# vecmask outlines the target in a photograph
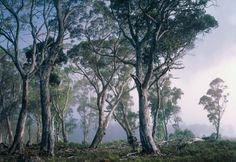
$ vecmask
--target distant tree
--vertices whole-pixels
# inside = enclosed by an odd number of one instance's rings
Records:
[[[20,104],[20,97],[21,85],[20,87],[21,82],[20,77],[15,68],[13,64],[7,56],[7,55],[4,56],[0,54],[1,59],[0,62],[0,126],[1,124],[0,131],[0,136],[3,136],[3,133],[5,133],[7,138],[8,138],[8,144],[11,145],[13,141],[13,132],[12,128],[13,128],[12,124],[16,122],[16,117],[15,115],[17,111],[18,113],[18,109],[17,109]]]
[[[97,113],[98,113],[95,109],[95,112],[93,107],[89,107],[94,103],[94,101],[96,102],[96,98],[92,97],[86,97],[86,95],[82,95],[80,99],[79,106],[77,109],[80,115],[80,125],[83,131],[83,139],[82,143],[84,144],[88,144],[89,140],[89,134],[91,131],[91,127],[97,120]],[[96,108],[96,103],[95,105]]]
[[[72,134],[76,128],[77,127],[78,119],[74,116],[74,112],[73,109],[70,108],[68,112],[67,117],[65,121],[65,129],[68,135],[68,136]]]
[[[220,138],[219,137],[220,127],[222,117],[225,111],[226,105],[226,104],[228,101],[227,96],[228,98],[229,93],[227,93],[224,91],[228,88],[227,87],[224,83],[224,81],[220,78],[215,78],[210,84],[210,89],[208,89],[207,94],[201,97],[199,103],[201,105],[203,105],[205,110],[207,110],[208,114],[207,116],[210,122],[212,123],[215,128],[216,132],[216,139]]]
[[[83,76],[90,84],[93,88],[94,94],[96,94],[96,105],[98,112],[99,117],[98,128],[95,136],[90,146],[95,149],[101,141],[104,135],[110,119],[114,111],[117,106],[122,95],[131,89],[124,89],[129,83],[130,79],[129,72],[132,70],[127,66],[123,66],[116,58],[107,56],[106,55],[111,52],[115,56],[119,50],[123,50],[116,44],[116,40],[104,40],[107,38],[104,38],[100,40],[94,40],[92,41],[88,39],[88,42],[82,42],[78,45],[74,47],[70,50],[68,55],[72,55],[74,63],[77,69],[75,71]],[[106,107],[106,101],[110,105]]]
[[[180,110],[180,106],[178,106],[178,100],[182,98],[180,97],[184,94],[180,88],[173,87],[172,89],[171,85],[171,81],[172,75],[168,75],[161,80],[163,81],[158,83],[160,84],[154,86],[151,90],[151,94],[150,98],[152,110],[152,115],[153,113],[154,119],[158,117],[158,121],[153,120],[153,125],[156,126],[157,124],[157,127],[153,127],[153,131],[154,133],[158,126],[159,128],[158,132],[159,131],[164,131],[163,133],[166,141],[167,140],[168,140],[169,135],[168,134],[168,130],[167,126],[170,121],[174,124],[172,126],[177,129],[178,125],[181,120],[181,119],[178,114],[179,114]]]
[[[57,69],[57,70],[54,70],[53,76],[52,74],[50,78],[51,82],[51,95],[52,107],[55,113],[54,114],[58,120],[57,122],[60,123],[62,135],[63,138],[63,142],[67,143],[68,141],[68,139],[65,126],[65,122],[72,98],[72,81],[69,76],[69,74],[67,68],[63,69],[61,69],[57,67]],[[56,67],[54,68],[55,69],[56,69]]]
[[[74,96],[74,101],[76,105],[79,104],[77,110],[80,116],[80,127],[82,128],[83,132],[83,144],[88,144],[89,140],[88,137],[92,127],[94,126],[96,129],[97,124],[94,124],[97,122],[98,118],[98,113],[96,103],[96,97],[92,95],[94,94],[92,92],[93,90],[91,86],[87,80],[85,79],[81,79],[77,81],[77,82],[74,86],[73,90],[75,95]]]
[[[178,115],[180,111],[181,107],[177,105],[178,100],[182,97],[180,96],[184,94],[183,93],[181,89],[175,87],[173,88],[170,87],[169,83],[165,83],[162,89],[161,100],[162,104],[161,102],[160,118],[161,117],[163,121],[165,135],[165,139],[168,140],[168,130],[167,125],[171,120],[176,121],[178,121],[175,119],[180,119],[180,117]]]

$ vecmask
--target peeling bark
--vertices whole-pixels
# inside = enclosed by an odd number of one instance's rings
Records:
[[[156,145],[152,135],[151,118],[151,112],[148,101],[148,90],[147,86],[143,86],[138,78],[140,74],[136,71],[137,77],[133,75],[131,75],[135,82],[139,97],[139,123],[140,123],[139,127],[141,144],[142,144],[142,151],[145,153],[152,154],[152,153],[156,154],[160,154],[160,150],[159,149]],[[148,85],[147,81],[146,84],[147,85]]]
[[[140,124],[139,128],[140,134],[140,138],[142,145],[142,151],[145,153],[160,153],[160,150],[158,149],[152,136],[151,117],[150,109],[148,106],[148,93],[147,89],[143,89],[139,88],[139,116]]]

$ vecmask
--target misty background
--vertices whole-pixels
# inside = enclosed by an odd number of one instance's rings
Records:
[[[236,2],[235,0],[216,1],[217,6],[209,7],[208,12],[216,18],[219,24],[218,28],[212,30],[209,34],[200,36],[195,43],[195,47],[192,51],[187,51],[186,55],[183,59],[184,70],[172,70],[171,72],[176,79],[172,79],[173,86],[181,88],[184,94],[178,104],[181,108],[180,115],[183,121],[179,126],[184,129],[186,128],[191,130],[197,137],[208,136],[214,132],[214,128],[207,118],[207,112],[203,110],[203,106],[198,104],[200,97],[204,95],[209,88],[209,83],[218,76],[223,79],[228,87],[227,92],[230,94],[228,98],[229,101],[222,119],[220,132],[222,137],[228,139],[236,139],[236,113],[236,77],[235,73],[236,69],[236,14],[235,10]],[[122,128],[116,122],[112,121],[109,125],[103,141],[108,141],[122,139],[126,139],[126,135]],[[69,137],[71,142],[82,142],[82,130],[78,122],[77,127]],[[136,91],[135,89],[132,93],[134,98],[134,103],[133,110],[138,111],[138,99]],[[95,128],[90,130],[89,139],[91,142],[96,130]],[[173,129],[170,123],[168,130],[172,133]],[[78,118],[79,114],[77,113],[75,108],[74,116]],[[138,129],[135,133],[138,134]]]

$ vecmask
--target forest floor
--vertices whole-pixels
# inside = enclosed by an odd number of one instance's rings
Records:
[[[103,143],[99,148],[95,149],[89,149],[83,145],[71,143],[67,144],[57,144],[56,149],[55,157],[52,158],[39,155],[39,146],[34,146],[26,147],[24,153],[20,155],[21,154],[10,155],[5,152],[4,151],[0,152],[0,162],[114,162],[118,161],[147,162],[236,162],[236,141],[208,141],[193,143],[188,143],[174,142],[160,146],[162,154],[161,156],[155,155],[145,155],[138,153],[131,153],[130,147],[123,141],[115,141],[108,143]]]

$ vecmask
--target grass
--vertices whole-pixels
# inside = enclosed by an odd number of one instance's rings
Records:
[[[97,162],[114,162],[118,161],[141,162],[236,162],[236,141],[208,141],[189,144],[184,144],[173,142],[169,144],[161,146],[162,156],[152,155],[146,155],[138,154],[127,156],[130,151],[129,147],[125,141],[115,141],[111,142],[102,144],[99,148],[95,149],[89,149],[84,145],[71,143],[67,144],[61,144],[56,145],[56,152],[55,157],[51,158],[38,155],[38,146],[31,147],[26,149],[24,155],[9,155],[5,153],[0,153],[0,162],[20,162],[25,160],[23,159],[29,159],[33,162]]]

